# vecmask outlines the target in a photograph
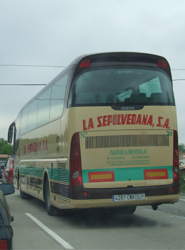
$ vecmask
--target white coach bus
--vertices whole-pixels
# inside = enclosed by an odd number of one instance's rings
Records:
[[[14,186],[20,190],[21,199],[33,196],[45,202],[48,214],[53,215],[57,209],[69,209],[115,207],[119,207],[132,214],[139,205],[151,205],[155,210],[160,204],[177,202],[179,198],[179,170],[177,120],[170,67],[166,59],[160,56],[142,53],[114,52],[88,55],[79,57],[74,61],[25,105],[21,110],[16,119],[9,127],[8,140],[14,144],[15,155],[14,172]]]

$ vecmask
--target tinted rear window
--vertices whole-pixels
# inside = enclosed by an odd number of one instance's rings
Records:
[[[133,105],[174,105],[174,101],[171,81],[167,74],[163,71],[159,69],[136,68],[132,68],[105,68],[90,70],[83,71],[76,79],[73,86],[71,95],[70,100],[70,106],[103,106],[116,105],[120,106]]]

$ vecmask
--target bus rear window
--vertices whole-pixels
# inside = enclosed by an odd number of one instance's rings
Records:
[[[167,74],[163,71],[159,69],[133,68],[103,68],[99,69],[89,69],[81,73],[76,79],[73,84],[72,91],[70,97],[69,106],[113,106],[148,105],[174,105],[174,101],[172,88],[172,84]]]

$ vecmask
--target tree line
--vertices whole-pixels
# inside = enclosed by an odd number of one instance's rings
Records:
[[[8,141],[7,141],[2,138],[0,138],[0,154],[14,155],[13,154],[13,146],[8,143]]]

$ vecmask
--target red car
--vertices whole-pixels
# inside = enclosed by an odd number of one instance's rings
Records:
[[[13,179],[14,163],[14,159],[12,157],[8,157],[10,158],[8,159],[5,167],[2,174],[2,182],[4,183],[8,183],[13,184]]]

